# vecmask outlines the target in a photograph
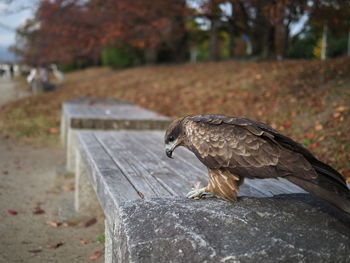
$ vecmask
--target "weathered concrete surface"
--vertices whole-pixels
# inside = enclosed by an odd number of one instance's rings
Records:
[[[113,245],[113,262],[263,262],[350,262],[350,220],[348,216],[342,214],[304,194],[273,198],[243,198],[238,202],[232,203],[216,199],[212,200],[159,199],[128,201],[120,206],[119,218],[115,218],[116,225],[112,239]]]

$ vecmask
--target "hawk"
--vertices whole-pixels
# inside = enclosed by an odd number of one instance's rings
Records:
[[[266,124],[248,119],[221,115],[199,115],[183,117],[173,121],[169,126],[165,134],[166,155],[171,158],[176,147],[183,146],[194,153],[199,160],[208,168],[208,185],[203,188],[194,190],[188,193],[187,198],[199,198],[215,196],[226,200],[235,201],[240,187],[245,178],[258,179],[282,177],[299,186],[314,195],[331,203],[346,212],[350,214],[350,192],[343,177],[334,169],[328,165],[320,161],[301,145],[290,138],[281,134]]]

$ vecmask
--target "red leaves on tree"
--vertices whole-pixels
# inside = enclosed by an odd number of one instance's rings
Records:
[[[124,0],[116,1],[92,0],[83,2],[78,0],[55,0],[51,1],[45,0],[40,3],[35,19],[31,23],[31,29],[27,28],[25,36],[31,42],[24,55],[30,64],[39,64],[53,62],[70,63],[76,61],[98,61],[102,49],[109,45],[130,45],[139,48],[156,48],[165,43],[173,46],[174,40],[184,36],[184,21],[183,17],[186,7],[184,0],[156,0],[152,1],[142,0]]]

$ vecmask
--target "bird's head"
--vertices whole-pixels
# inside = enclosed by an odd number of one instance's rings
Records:
[[[184,118],[180,118],[180,119],[175,120],[171,123],[166,131],[164,141],[165,141],[165,145],[166,155],[170,158],[172,158],[172,154],[176,147],[183,145],[184,141],[185,134],[183,130],[183,127],[182,122]]]

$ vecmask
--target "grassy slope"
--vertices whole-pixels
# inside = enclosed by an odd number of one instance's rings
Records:
[[[58,128],[61,102],[77,96],[106,97],[114,97],[130,101],[163,114],[175,117],[189,114],[210,113],[221,113],[229,115],[244,116],[265,122],[284,133],[305,144],[320,158],[346,173],[350,168],[350,108],[350,58],[340,58],[324,62],[318,61],[292,61],[255,63],[239,62],[202,63],[165,66],[143,67],[119,71],[115,71],[105,68],[97,68],[68,74],[65,88],[49,93],[26,98],[7,104],[0,112],[0,131],[2,135],[19,138],[22,140],[37,143],[57,142],[57,135],[54,128]]]

